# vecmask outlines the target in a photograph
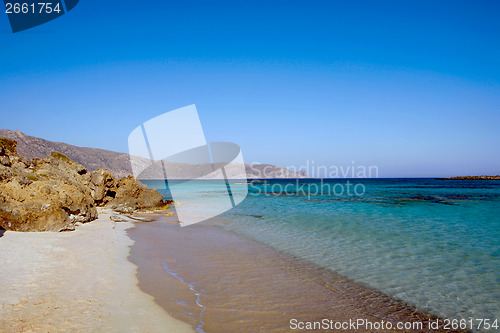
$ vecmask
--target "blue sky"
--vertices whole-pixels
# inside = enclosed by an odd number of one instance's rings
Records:
[[[336,166],[357,165],[377,165],[381,177],[414,177],[500,173],[500,1],[199,1],[95,1],[81,0],[77,7],[59,19],[23,32],[12,34],[5,14],[0,15],[0,102],[1,128],[18,129],[28,134],[56,141],[126,152],[128,135],[139,124],[164,112],[196,103],[208,141],[228,141],[240,144],[246,161],[299,166],[313,160],[316,165]]]

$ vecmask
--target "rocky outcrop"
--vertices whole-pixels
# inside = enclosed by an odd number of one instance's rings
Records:
[[[98,169],[90,174],[88,186],[91,190],[92,196],[97,205],[108,207],[122,213],[130,213],[136,210],[153,208],[157,207],[161,207],[165,204],[161,195],[155,189],[149,189],[144,185],[131,176],[126,177],[119,179],[115,179],[111,173],[105,169]]]
[[[479,176],[460,176],[454,177],[438,178],[441,180],[500,180],[500,175],[492,176],[483,175]]]
[[[137,209],[161,207],[165,204],[160,194],[155,190],[150,190],[132,177],[117,179],[107,170],[101,168],[91,173],[83,166],[73,161],[61,153],[52,153],[50,157],[30,160],[18,156],[15,141],[0,138],[0,227],[7,230],[22,231],[58,231],[73,230],[76,223],[84,223],[89,222],[97,218],[97,206],[107,206],[122,212],[129,213]]]
[[[60,154],[54,154],[50,157],[42,160],[35,159],[30,161],[17,155],[16,147],[17,142],[6,139],[0,139],[0,198],[0,226],[6,230],[25,231],[53,231],[72,230],[77,222],[85,223],[97,219],[97,211],[89,190],[82,183],[86,169]]]
[[[56,151],[61,153],[68,157],[72,160],[82,165],[91,172],[100,168],[107,168],[116,177],[122,177],[132,175],[132,171],[128,154],[93,148],[85,147],[80,147],[60,142],[55,142],[27,135],[19,131],[14,131],[6,129],[0,129],[0,136],[18,142],[18,154],[29,159],[38,158],[45,158],[50,156],[52,152]],[[146,158],[143,162],[146,165],[150,163]]]

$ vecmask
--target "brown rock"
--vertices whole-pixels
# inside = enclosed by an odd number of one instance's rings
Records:
[[[128,220],[124,217],[120,215],[114,215],[110,216],[110,219],[115,222],[127,222]]]
[[[108,201],[107,206],[120,212],[129,213],[135,210],[149,208],[160,207],[164,205],[163,197],[155,189],[149,189],[143,184],[130,175],[121,179],[116,182],[116,185],[109,190],[114,197]]]
[[[17,156],[15,141],[0,138],[0,226],[6,230],[23,231],[54,231],[73,230],[76,224],[88,222],[97,218],[96,206],[106,206],[124,213],[130,213],[138,209],[162,207],[164,203],[162,196],[155,190],[151,190],[131,176],[120,179],[115,179],[111,172],[105,169],[98,169],[89,174],[86,168],[60,153],[52,153],[49,158],[28,160]]]
[[[9,157],[7,156],[0,156],[0,164],[3,165],[7,166],[11,166],[11,162]]]
[[[94,171],[90,175],[89,184],[89,188],[91,192],[93,198],[98,205],[105,203],[103,202],[105,197],[112,197],[112,193],[107,191],[115,185],[115,179],[111,173],[111,172],[105,169],[99,169]]]
[[[23,231],[52,231],[73,230],[76,222],[82,223],[91,221],[97,218],[97,211],[89,189],[83,185],[85,178],[85,168],[60,154],[54,154],[49,158],[28,163],[16,155],[15,143],[0,139],[0,152],[14,162],[11,167],[0,166],[0,226],[6,230]]]

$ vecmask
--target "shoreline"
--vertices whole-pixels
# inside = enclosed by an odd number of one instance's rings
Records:
[[[267,332],[289,332],[291,320],[311,322],[327,319],[344,322],[354,319],[364,319],[370,322],[423,322],[423,329],[388,329],[374,331],[395,332],[455,332],[442,329],[426,329],[425,323],[439,318],[336,273],[279,251],[249,238],[225,229],[213,221],[182,228],[175,222],[177,218],[148,213],[138,214],[129,222],[113,222],[111,216],[117,214],[100,208],[98,220],[80,226],[73,232],[0,233],[0,275],[0,331],[5,332],[59,331],[162,332],[242,332],[263,330]],[[372,330],[344,329],[345,332],[363,332]]]
[[[326,318],[342,322],[360,318],[372,322],[389,321],[393,323],[402,322],[421,322],[426,324],[431,320],[443,320],[432,314],[417,309],[403,302],[328,270],[280,252],[272,248],[208,222],[183,228],[175,223],[175,218],[162,218],[158,221],[147,224],[137,224],[126,232],[137,241],[132,248],[129,260],[138,266],[139,287],[145,292],[153,296],[158,304],[175,317],[196,327],[198,332],[245,332],[249,331],[286,332],[291,331],[290,320],[317,321]],[[427,329],[424,324],[422,329],[380,330],[386,332],[453,332],[445,329]],[[362,332],[371,330],[350,330],[345,332]]]
[[[1,332],[64,331],[158,332],[170,331],[181,332],[193,332],[191,326],[172,317],[156,304],[151,296],[144,293],[137,286],[137,267],[127,260],[133,240],[127,236],[126,230],[134,225],[130,222],[116,223],[110,220],[111,211],[101,209],[97,220],[81,225],[73,232],[30,232],[26,233],[6,231],[0,234],[0,277],[0,328]]]

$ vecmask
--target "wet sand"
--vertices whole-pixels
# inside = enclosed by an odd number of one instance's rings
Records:
[[[127,260],[132,242],[127,236],[125,230],[133,225],[129,222],[117,223],[110,220],[110,212],[101,209],[98,220],[78,227],[76,231],[60,233],[50,232],[36,233],[2,232],[0,239],[0,332],[193,332],[191,326],[170,316],[156,304],[151,296],[144,293],[137,287],[136,267]]]
[[[129,260],[138,265],[139,288],[154,297],[156,302],[173,316],[192,325],[200,332],[290,332],[300,320],[304,324],[325,319],[340,323],[361,319],[365,320],[365,326],[349,327],[330,331],[355,332],[443,332],[447,330],[428,328],[429,321],[435,322],[436,318],[389,297],[377,291],[356,283],[344,277],[288,255],[283,254],[269,247],[223,229],[208,222],[201,223],[182,228],[175,222],[175,218],[162,218],[163,221],[139,224],[128,230],[129,236],[136,241],[131,250]],[[392,329],[369,326],[368,321],[374,325],[382,321],[391,323]],[[413,328],[396,329],[398,322],[409,323]]]

